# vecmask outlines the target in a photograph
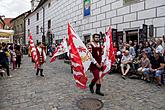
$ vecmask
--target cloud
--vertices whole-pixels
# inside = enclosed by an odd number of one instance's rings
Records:
[[[27,11],[30,10],[31,6],[30,1],[32,0],[0,0],[0,15],[5,15],[5,18],[14,18]]]

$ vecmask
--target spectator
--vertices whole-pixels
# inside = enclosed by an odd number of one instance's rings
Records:
[[[161,83],[161,76],[164,71],[164,64],[165,66],[164,58],[160,55],[162,54],[158,52],[154,54],[154,58],[151,60],[151,64],[152,64],[150,71],[151,70],[152,73],[153,71],[157,80],[158,86],[159,86],[163,85]]]
[[[20,46],[18,45],[15,52],[16,52],[16,67],[19,68],[20,68],[21,62],[22,53],[21,50]]]
[[[132,57],[134,59],[136,55],[135,50],[133,46],[133,45],[132,41],[129,41],[129,53]]]
[[[13,50],[12,54],[12,58],[13,68],[14,71],[16,68],[16,55],[15,50]]]
[[[124,55],[122,57],[121,62],[121,66],[120,64],[122,73],[122,78],[124,79],[127,77],[125,77],[129,71],[130,69],[130,63],[132,63],[132,58],[130,54],[129,56],[129,52],[127,49],[124,53]],[[124,67],[126,66],[126,71],[124,71]]]
[[[134,44],[134,48],[136,55],[137,58],[138,56],[138,52],[139,46],[137,41],[135,39]]]
[[[145,78],[144,79],[145,81],[150,82],[149,76],[150,62],[150,61],[148,57],[146,52],[143,52],[142,57],[140,61],[140,66],[142,67],[138,68],[138,73],[140,73],[144,74]]]
[[[3,48],[1,44],[0,47],[0,66],[1,64],[3,68],[5,68],[8,76],[11,77],[10,73],[9,72],[9,66],[8,59],[6,54],[3,50]]]
[[[122,46],[123,42],[124,41],[120,40],[119,41],[118,45],[119,43],[119,51],[123,51],[122,50],[123,44]]]
[[[150,58],[152,51],[150,47],[150,46],[149,42],[145,42],[145,46],[143,50],[144,51],[146,52],[149,58]]]
[[[121,51],[122,49],[123,54],[127,49],[127,45],[124,41]]]
[[[156,48],[153,48],[153,49],[155,53],[160,53],[162,57],[163,55],[164,50],[162,44],[162,40],[160,39],[159,38],[156,42]]]
[[[115,42],[113,44],[114,52],[115,56],[117,54],[118,48]]]
[[[140,42],[139,45],[138,53],[138,57],[141,57],[141,53],[143,52],[144,46],[143,42]]]
[[[164,59],[165,57],[165,35],[163,35],[163,39],[164,43],[163,47],[164,49]]]

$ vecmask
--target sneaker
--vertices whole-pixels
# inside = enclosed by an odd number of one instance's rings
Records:
[[[13,76],[11,75],[7,76],[11,78]]]
[[[157,84],[158,87],[161,87],[163,85],[161,84]]]
[[[126,79],[126,78],[123,74],[122,77],[125,81]]]
[[[151,83],[151,81],[150,80],[146,80],[147,83]]]

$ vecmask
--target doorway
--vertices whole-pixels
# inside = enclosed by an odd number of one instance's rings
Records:
[[[89,34],[85,35],[84,36],[84,43],[85,45],[91,41],[91,35]]]
[[[128,43],[130,41],[135,42],[133,41],[138,41],[139,33],[139,31],[137,30],[128,30],[130,31],[126,31],[126,42]]]

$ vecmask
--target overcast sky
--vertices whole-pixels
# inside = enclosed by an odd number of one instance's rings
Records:
[[[5,18],[14,18],[23,13],[31,9],[31,6],[30,1],[32,0],[0,0],[0,16],[5,15]]]

